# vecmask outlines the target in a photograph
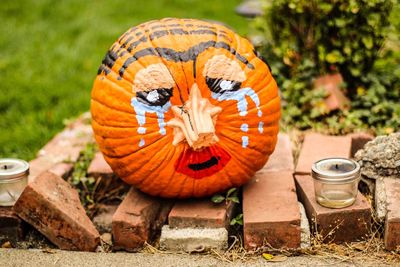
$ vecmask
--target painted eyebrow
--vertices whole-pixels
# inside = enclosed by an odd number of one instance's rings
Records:
[[[127,59],[123,64],[118,73],[122,77],[125,71],[129,66],[131,64],[137,60],[142,57],[154,55],[154,56],[158,56],[169,61],[182,62],[195,61],[198,55],[203,52],[207,49],[211,47],[220,48],[224,49],[228,51],[235,56],[238,60],[247,65],[247,68],[254,69],[254,66],[243,56],[237,53],[235,49],[231,48],[228,43],[222,42],[208,41],[206,42],[202,42],[196,45],[191,47],[187,50],[183,51],[177,51],[173,49],[169,48],[159,48],[161,47],[153,48],[149,48],[143,49],[137,52]],[[109,62],[103,62],[103,66],[100,66],[102,72],[104,70],[104,65],[110,69],[111,69],[115,62],[115,60],[109,60]],[[109,57],[106,55],[107,60],[114,57]]]

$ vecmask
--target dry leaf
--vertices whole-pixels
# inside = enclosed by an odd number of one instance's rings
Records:
[[[54,254],[57,252],[55,250],[49,249],[42,249],[42,253]]]
[[[5,241],[7,242],[3,243],[1,247],[4,248],[12,248],[12,246],[10,242],[9,241]]]
[[[268,261],[272,262],[283,262],[287,260],[288,258],[287,256],[281,255],[275,255],[277,256],[273,256],[273,258]]]
[[[356,244],[352,244],[351,247],[352,248],[360,251],[364,251],[366,248],[365,244],[361,243],[354,243]]]
[[[272,254],[264,253],[262,255],[263,258],[269,261],[270,260],[274,257]]]

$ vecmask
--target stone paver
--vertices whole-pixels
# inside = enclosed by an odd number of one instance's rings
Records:
[[[304,207],[302,203],[300,202],[298,202],[300,209],[301,221],[300,225],[301,231],[301,242],[300,247],[303,248],[307,248],[311,246],[311,236],[310,227],[306,212]]]
[[[78,193],[65,181],[61,177],[49,172],[44,172],[29,183],[14,206],[14,210],[17,215],[37,229],[52,242],[62,249],[73,250],[94,251],[99,243],[99,234],[95,227],[87,216],[85,211],[80,202]]]
[[[316,202],[312,177],[308,175],[297,175],[295,177],[298,195],[306,210],[307,216],[314,231],[317,231],[323,239],[324,242],[330,242],[332,241],[338,243],[364,240],[369,232],[371,220],[371,208],[368,202],[363,195],[359,193],[355,202],[352,206],[345,208],[337,209],[333,209],[322,207]]]
[[[150,243],[152,242],[154,237],[158,234],[162,226],[167,219],[169,211],[171,210],[172,205],[170,201],[152,197],[140,192],[132,187],[123,201],[113,216],[112,221],[112,232],[114,240],[114,249],[119,250],[136,251],[142,248],[145,242]]]
[[[297,165],[295,171],[296,174],[311,174],[311,167],[314,162],[323,158],[340,157],[348,158],[351,154],[352,140],[350,136],[332,136],[324,135],[316,133],[307,133],[304,140],[299,157]]]
[[[233,203],[227,204],[225,202],[218,204],[213,203],[209,197],[204,199],[197,199],[183,200],[176,202],[168,216],[168,221],[171,228],[218,228],[226,228],[228,227],[233,209]]]
[[[400,248],[400,180],[393,178],[386,178],[388,179],[383,179],[383,181],[386,193],[386,208],[387,214],[386,212],[385,229],[384,238],[385,248],[389,250],[395,250],[396,248]]]
[[[88,174],[91,176],[97,177],[98,176],[103,176],[112,175],[113,173],[112,169],[111,168],[107,162],[105,160],[101,152],[97,152],[94,158],[89,166],[88,170]]]
[[[243,207],[244,229],[244,243],[246,249],[255,249],[260,246],[269,245],[275,248],[296,248],[300,247],[301,236],[300,221],[300,212],[292,172],[288,171],[272,172],[257,173],[251,182],[246,185],[243,190]]]
[[[181,228],[179,229],[171,228],[166,224],[162,229],[160,240],[160,245],[161,249],[173,251],[198,252],[208,251],[212,249],[221,250],[226,250],[228,246],[228,232],[225,227],[221,228]]]
[[[12,209],[12,207],[4,207],[0,206],[0,247],[3,242],[9,241],[13,244],[20,240],[24,237],[26,225],[15,213]]]

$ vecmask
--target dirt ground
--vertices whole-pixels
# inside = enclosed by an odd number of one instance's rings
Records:
[[[127,266],[131,267],[136,266],[144,267],[173,266],[183,266],[187,267],[202,266],[216,266],[220,267],[225,266],[319,266],[360,266],[364,267],[371,266],[390,266],[374,261],[343,262],[336,259],[319,258],[312,256],[307,256],[289,257],[283,262],[268,262],[262,258],[254,258],[244,261],[227,262],[210,255],[194,255],[170,253],[101,253],[75,252],[56,250],[38,250],[0,249],[0,266],[6,267],[11,266],[27,266],[31,267],[60,266],[116,266],[120,267]],[[391,265],[392,266],[400,266],[400,263]]]

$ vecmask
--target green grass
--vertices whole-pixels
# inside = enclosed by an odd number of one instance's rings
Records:
[[[91,1],[75,0],[68,1],[32,0],[2,0],[0,7],[0,157],[16,157],[28,160],[33,158],[38,150],[59,131],[64,127],[62,120],[76,116],[89,109],[90,91],[99,65],[106,51],[117,38],[129,28],[144,21],[165,17],[178,17],[212,19],[224,22],[242,34],[247,32],[247,21],[234,13],[234,8],[241,0],[220,1],[208,0],[158,0],[134,1],[120,0],[116,1],[96,0]]]

